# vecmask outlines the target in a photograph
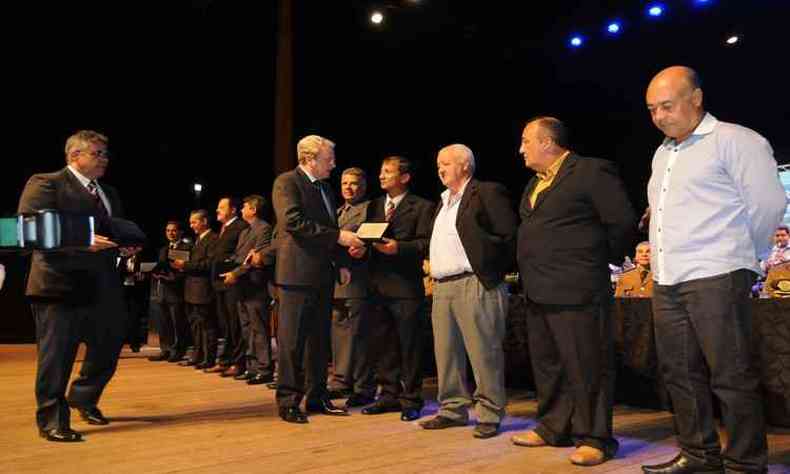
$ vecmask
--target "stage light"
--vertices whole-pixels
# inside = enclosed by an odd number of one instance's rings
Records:
[[[653,3],[648,6],[647,10],[647,14],[652,17],[656,18],[661,16],[665,13],[665,8],[663,4],[657,3]]]
[[[569,43],[572,48],[577,48],[581,47],[584,43],[584,38],[580,35],[575,35],[570,38]]]
[[[607,32],[610,34],[615,35],[619,34],[622,28],[620,22],[616,21],[611,21],[607,26]]]
[[[376,25],[381,24],[384,18],[383,14],[380,12],[376,11],[371,15],[370,20],[371,22]]]
[[[203,187],[202,184],[198,183],[194,183],[193,188],[193,189],[195,193],[199,193],[202,192]]]
[[[740,41],[740,37],[737,35],[733,35],[729,37],[725,41],[727,45],[734,45]]]
[[[693,4],[700,6],[706,6],[714,2],[711,0],[694,0]]]

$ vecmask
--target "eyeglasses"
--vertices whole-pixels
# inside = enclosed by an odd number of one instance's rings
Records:
[[[89,155],[94,158],[109,158],[110,156],[108,149],[102,149],[90,151],[90,150],[77,149],[72,152],[72,156],[75,156],[81,153],[85,153]]]

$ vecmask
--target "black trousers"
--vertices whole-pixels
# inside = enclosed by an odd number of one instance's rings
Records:
[[[602,301],[586,305],[559,305],[539,304],[527,299],[527,318],[528,340],[538,399],[537,426],[535,430],[546,442],[553,446],[582,445],[590,446],[601,450],[613,458],[619,446],[612,434],[613,395],[615,376],[613,350],[613,335],[609,312],[610,298],[602,297]]]
[[[189,324],[188,324],[183,301],[161,301],[159,305],[160,312],[159,331],[160,347],[163,352],[174,354],[183,354],[186,350],[189,344]]]
[[[45,430],[70,427],[70,415],[69,406],[80,407],[96,406],[105,387],[115,372],[127,329],[128,318],[120,285],[114,275],[108,275],[105,279],[114,281],[102,281],[91,302],[87,304],[70,304],[62,301],[36,300],[31,305],[36,324],[36,332],[38,352],[35,392],[37,403],[36,417],[39,428]],[[72,383],[66,396],[66,391],[80,342],[85,342],[86,354],[78,376]]]
[[[271,339],[270,320],[268,310],[268,298],[255,298],[241,299],[238,304],[238,311],[242,335],[245,340],[246,354],[246,369],[251,372],[268,375],[273,374],[273,368],[271,348]]]
[[[422,396],[422,362],[425,342],[423,328],[428,323],[422,309],[425,302],[423,298],[415,299],[394,299],[376,298],[374,302],[378,310],[375,323],[378,327],[375,333],[386,335],[384,339],[376,339],[379,350],[376,357],[376,365],[379,382],[382,388],[379,399],[379,403],[392,406],[399,404],[402,409],[421,409],[424,403]]]
[[[239,294],[236,288],[229,288],[223,291],[216,291],[216,307],[217,315],[220,320],[220,325],[223,329],[223,336],[225,341],[222,352],[219,356],[220,363],[224,365],[237,365],[245,369],[246,357],[246,345],[242,334],[238,311]]]
[[[372,364],[372,358],[370,352],[371,327],[369,304],[367,298],[348,298],[335,300],[333,305],[331,334],[333,369],[333,374],[329,382],[331,390],[350,390],[358,394],[373,397],[376,391],[376,386]]]
[[[675,424],[681,450],[688,456],[714,464],[723,463],[728,470],[760,470],[765,467],[767,455],[766,431],[762,400],[759,391],[759,377],[752,348],[752,322],[749,298],[755,274],[748,270],[740,270],[726,274],[685,282],[670,286],[654,285],[653,307],[656,341],[660,367],[675,410]],[[721,451],[716,423],[713,418],[713,394],[720,401],[723,424],[729,435],[726,450]]]
[[[277,366],[278,384],[276,397],[279,407],[291,407],[298,406],[304,396],[309,401],[326,398],[327,367],[329,359],[329,344],[332,284],[331,280],[318,288],[299,286],[279,286],[278,313],[279,317],[277,334],[278,350],[278,362]]]
[[[194,362],[214,364],[217,355],[218,341],[218,327],[216,315],[213,304],[192,304],[186,303],[186,309],[192,333],[194,347],[194,352],[191,357]]]

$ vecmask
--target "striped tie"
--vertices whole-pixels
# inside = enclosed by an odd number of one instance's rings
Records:
[[[87,187],[95,202],[100,211],[100,215],[104,217],[109,217],[109,213],[98,191],[98,187],[95,181],[91,180],[88,184]]]
[[[395,206],[393,201],[389,201],[385,214],[385,219],[388,223],[392,218],[395,210]]]

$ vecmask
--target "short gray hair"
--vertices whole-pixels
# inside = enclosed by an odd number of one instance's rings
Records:
[[[107,136],[92,130],[79,130],[68,138],[65,145],[65,154],[67,163],[71,162],[69,159],[72,152],[83,147],[87,144],[102,145],[106,147],[108,144],[109,140]]]
[[[452,154],[453,156],[463,160],[463,163],[468,165],[470,173],[470,175],[474,175],[476,168],[476,163],[474,155],[471,149],[467,146],[463,144],[454,144],[443,147],[440,151],[440,153],[444,151]]]
[[[299,140],[297,144],[297,156],[299,164],[305,164],[308,160],[315,159],[318,155],[323,147],[328,147],[331,149],[335,148],[335,143],[328,139],[317,135],[308,135]]]

